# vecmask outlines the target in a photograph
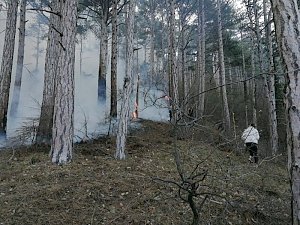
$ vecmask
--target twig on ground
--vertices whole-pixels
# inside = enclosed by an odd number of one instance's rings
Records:
[[[267,158],[262,159],[258,165],[259,166],[264,162],[272,161],[273,160],[283,155],[281,154],[277,155],[276,155],[269,157],[265,157]]]
[[[9,163],[14,157],[15,155],[15,148],[12,148],[13,152],[12,151],[12,155],[8,160]]]

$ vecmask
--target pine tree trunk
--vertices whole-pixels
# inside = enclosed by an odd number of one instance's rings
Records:
[[[243,77],[243,73],[241,68],[242,67],[238,66],[236,68],[236,75],[237,81],[240,81],[244,79]],[[242,93],[243,91],[243,84],[242,82],[238,82],[238,93]]]
[[[117,65],[118,49],[118,45],[117,41],[118,36],[117,21],[117,12],[118,0],[113,0],[112,17],[112,38],[111,57],[111,100],[110,115],[113,119],[117,117]]]
[[[231,61],[229,57],[228,64],[229,62],[228,66],[229,64],[228,69],[228,74],[230,85],[228,85],[229,91],[231,94],[232,92],[232,81],[233,83],[232,70]]]
[[[225,77],[225,66],[224,61],[223,42],[222,31],[222,27],[221,20],[222,22],[221,15],[221,4],[220,0],[217,1],[218,13],[218,32],[219,52],[219,57],[220,73],[221,87],[222,98],[223,108],[223,117],[224,127],[226,132],[230,132],[231,125],[230,122],[230,115],[227,98],[226,84]]]
[[[169,15],[169,19],[168,24],[169,22],[168,39],[168,67],[169,87],[169,95],[171,98],[171,102],[172,102],[171,106],[172,114],[172,120],[175,121],[177,120],[178,95],[178,91],[177,78],[175,60],[176,55],[175,50],[175,0],[168,0]]]
[[[272,156],[276,154],[278,150],[278,142],[277,121],[276,105],[275,94],[275,74],[274,76],[275,69],[273,59],[273,50],[271,36],[271,28],[270,19],[268,19],[266,5],[266,0],[264,0],[263,3],[264,18],[264,22],[266,37],[268,65],[268,70],[269,74],[267,78],[266,76],[267,81],[266,88],[268,92],[268,100],[269,122],[269,128],[270,138],[271,150]]]
[[[125,159],[126,157],[125,152],[126,138],[128,131],[128,127],[130,107],[130,96],[132,92],[133,88],[133,46],[134,36],[133,38],[134,30],[134,18],[135,0],[131,0],[128,5],[127,25],[126,52],[126,70],[123,87],[123,93],[120,112],[119,119],[117,135],[117,147],[115,155],[115,159]]]
[[[278,132],[277,113],[276,101],[275,82],[275,76],[274,71],[275,73],[275,68],[273,60],[273,55],[272,42],[270,39],[269,44],[269,50],[270,68],[269,82],[268,87],[269,85],[270,100],[269,98],[270,104],[269,102],[270,108],[270,119],[271,129],[270,131],[272,135],[271,140],[272,154],[276,154],[278,151],[278,147],[279,141]],[[271,29],[269,26],[268,36],[271,37]]]
[[[36,39],[36,53],[35,68],[35,72],[38,73],[39,69],[39,65],[40,49],[40,26],[41,26],[39,22],[38,29],[38,31]]]
[[[99,71],[98,86],[98,101],[103,103],[104,102],[106,101],[106,75],[107,65],[106,67],[107,61],[107,55],[108,45],[107,47],[108,41],[108,37],[107,28],[105,25],[104,28],[101,28],[101,32],[100,49]]]
[[[257,124],[257,103],[256,99],[257,81],[256,77],[255,60],[255,52],[254,35],[255,37],[254,30],[254,24],[252,17],[251,10],[247,10],[247,14],[250,21],[250,24],[249,24],[251,35],[250,34],[251,42],[251,75],[252,79],[250,81],[249,86],[250,90],[250,94],[252,114],[252,118],[250,122],[256,124]],[[249,7],[247,4],[246,7]]]
[[[243,85],[244,102],[245,106],[244,104],[245,110],[245,126],[246,128],[249,124],[248,117],[248,94],[247,83],[246,79],[247,80],[246,68],[245,59],[244,48],[242,45],[242,60],[243,66],[242,64],[243,68],[243,80],[244,78]],[[243,43],[243,34],[241,30],[241,40]]]
[[[0,76],[0,133],[4,133],[6,136],[8,104],[10,88],[12,68],[13,64],[14,49],[15,43],[16,25],[17,19],[17,15],[18,1],[8,1],[8,5],[5,36],[2,60]]]
[[[54,108],[54,93],[56,76],[57,64],[58,66],[59,51],[60,39],[59,41],[61,26],[59,16],[51,12],[50,17],[50,21],[48,35],[48,39],[46,51],[45,64],[44,85],[43,92],[43,96],[41,110],[39,125],[37,131],[36,140],[37,144],[50,144],[52,137],[53,116]],[[58,0],[53,1],[51,7],[54,12],[59,12],[60,8],[60,4]]]
[[[164,66],[167,65],[168,65],[168,57],[166,57],[166,49],[169,49],[165,46],[166,44],[164,37],[163,39],[162,37],[159,43],[160,45],[160,51],[161,59],[160,57],[161,70],[162,78],[168,82],[168,88],[170,87],[169,76],[168,70],[169,70],[168,66]],[[164,13],[162,8],[161,10],[160,8],[159,12],[161,16],[161,18],[162,24],[167,24],[166,18]],[[165,26],[162,25],[162,31],[166,33],[166,29]],[[170,95],[170,91],[168,89],[169,93]]]
[[[185,112],[186,110],[186,95],[185,91],[186,91],[184,87],[185,87],[184,82],[185,84],[185,68],[186,60],[185,45],[185,41],[186,37],[185,36],[185,32],[183,26],[184,21],[181,17],[182,28],[181,29],[180,48],[180,66],[178,69],[178,73],[180,78],[179,89],[179,105],[181,108],[181,110]]]
[[[135,100],[134,107],[135,107],[134,112],[135,118],[139,118],[139,108],[138,110],[139,104],[139,93],[140,77],[141,76],[137,75],[136,90]],[[137,74],[139,74],[138,72]]]
[[[252,123],[257,124],[257,106],[256,95],[257,85],[257,81],[255,77],[256,74],[255,69],[255,63],[254,46],[254,39],[252,34],[251,36],[251,44],[252,48],[251,49],[251,73],[252,77],[251,82],[251,91],[252,109]]]
[[[155,13],[154,0],[152,0],[150,1],[151,13],[150,11],[151,15],[150,17],[151,21],[151,25],[150,46],[150,82],[151,84],[154,80],[155,82],[155,69],[154,71],[155,66],[154,59],[155,59],[154,54],[155,54],[154,49],[155,45],[154,47],[155,29]]]
[[[300,225],[300,89],[299,85],[300,69],[300,41],[299,39],[300,25],[299,21],[300,15],[296,0],[271,0],[274,17],[277,40],[286,66],[286,79],[287,83],[286,90],[286,102],[287,128],[288,167],[290,173],[292,196],[292,217],[293,225]]]
[[[79,61],[79,74],[81,77],[82,73],[82,69],[83,55],[83,35],[80,35],[80,53],[79,58],[80,56]]]
[[[17,112],[18,108],[20,95],[22,78],[23,68],[24,57],[25,39],[25,34],[26,14],[26,0],[22,0],[20,6],[20,17],[19,38],[18,49],[17,64],[16,73],[14,86],[13,95],[11,102],[10,114],[11,116],[15,116]]]
[[[101,15],[102,13],[100,20],[101,18],[100,24],[101,22],[100,43],[99,69],[98,86],[98,99],[101,103],[106,101],[106,81],[107,65],[108,45],[108,29],[107,25],[109,9],[109,2],[110,1],[106,0],[101,2],[101,8],[102,6]]]
[[[259,15],[258,9],[257,0],[254,0],[253,4],[253,8],[255,17],[255,32],[257,40],[257,51],[258,57],[259,73],[262,73],[263,75],[264,90],[264,94],[266,99],[268,112],[269,116],[269,124],[268,124],[270,128],[269,133],[269,141],[272,145],[273,144],[272,135],[272,126],[270,118],[271,112],[271,106],[269,105],[270,101],[269,90],[267,78],[267,76],[264,70],[264,63],[263,56],[262,39],[260,33],[259,18],[258,13]]]
[[[200,84],[199,87],[199,94],[200,92],[199,99],[199,117],[201,117],[204,115],[205,99],[205,92],[204,94],[205,88],[205,17],[204,4],[204,0],[198,0],[198,58],[198,71]]]
[[[249,125],[248,116],[248,94],[247,87],[247,83],[245,80],[243,83],[243,88],[244,86],[243,91],[244,96],[245,112],[245,126],[246,124],[245,128],[246,127]],[[246,75],[244,75],[244,79],[246,79]]]
[[[38,22],[37,28],[36,45],[36,49],[35,66],[35,73],[38,73],[39,71],[39,64],[40,50],[40,46],[41,40],[40,42],[41,36],[40,38],[41,34],[40,36],[41,28],[41,23],[38,19],[37,24]],[[40,1],[40,3],[39,7],[42,8],[43,6],[42,1]],[[53,0],[52,2],[54,2]]]
[[[74,116],[74,74],[75,52],[76,30],[77,8],[77,0],[70,0],[66,1],[58,1],[62,3],[61,12],[61,42],[59,48],[59,57],[56,76],[54,113],[53,124],[53,133],[51,150],[50,155],[53,163],[58,164],[66,164],[72,160],[73,150]]]
[[[216,87],[219,87],[221,83],[220,80],[220,76],[219,59],[219,55],[218,57],[219,53],[217,52],[213,52],[212,55],[212,67],[213,75]],[[219,96],[221,96],[221,92],[220,90],[222,89],[218,88],[218,92]]]

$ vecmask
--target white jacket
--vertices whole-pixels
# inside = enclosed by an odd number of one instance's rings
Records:
[[[242,140],[246,143],[250,143],[250,142],[258,144],[259,137],[260,139],[259,133],[257,129],[251,126],[250,126],[246,129],[245,129],[243,133],[241,139],[242,137]]]

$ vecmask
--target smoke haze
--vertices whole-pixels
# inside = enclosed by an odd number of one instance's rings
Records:
[[[109,127],[110,87],[110,44],[108,51],[108,58],[107,79],[106,84],[107,88],[106,95],[107,97],[106,104],[99,104],[97,97],[97,91],[99,56],[99,40],[89,31],[83,41],[82,64],[82,74],[80,74],[80,44],[76,45],[75,80],[75,113],[74,117],[75,125],[75,141],[79,141],[86,138],[93,138],[103,134],[107,134]],[[29,29],[31,24],[35,22],[34,13],[27,13],[28,22],[26,24],[27,33],[25,47],[24,65],[18,110],[12,118],[9,111],[8,113],[7,136],[8,140],[19,135],[23,126],[37,126],[42,100],[44,76],[45,53],[46,47],[46,38],[40,42],[40,56],[38,60],[38,71],[35,70],[37,66],[36,53],[37,49],[37,38],[31,34]],[[147,90],[140,86],[139,103],[139,117],[159,121],[168,121],[168,111],[163,98],[160,98],[165,94],[160,91],[154,90]],[[125,68],[125,61],[119,57],[118,62],[118,90],[121,90],[123,83]],[[10,98],[12,98],[14,81],[15,80],[18,36],[17,31],[14,62],[10,92]],[[0,14],[0,29],[5,30],[5,24],[6,12],[1,11]],[[2,52],[5,32],[0,33],[0,56],[2,60]],[[140,62],[144,61],[144,54],[143,49],[139,50]],[[5,145],[5,140],[0,136],[0,148]],[[132,97],[132,111],[135,99]],[[43,31],[42,36],[46,37],[47,33]],[[154,106],[153,99],[158,99]],[[10,101],[9,109],[10,111],[11,99]]]

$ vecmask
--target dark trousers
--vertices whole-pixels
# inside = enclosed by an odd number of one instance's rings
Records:
[[[254,159],[254,162],[257,163],[258,163],[258,154],[257,156],[258,148],[256,143],[249,142],[251,143],[246,143],[246,146],[250,154],[250,157],[251,155]]]

